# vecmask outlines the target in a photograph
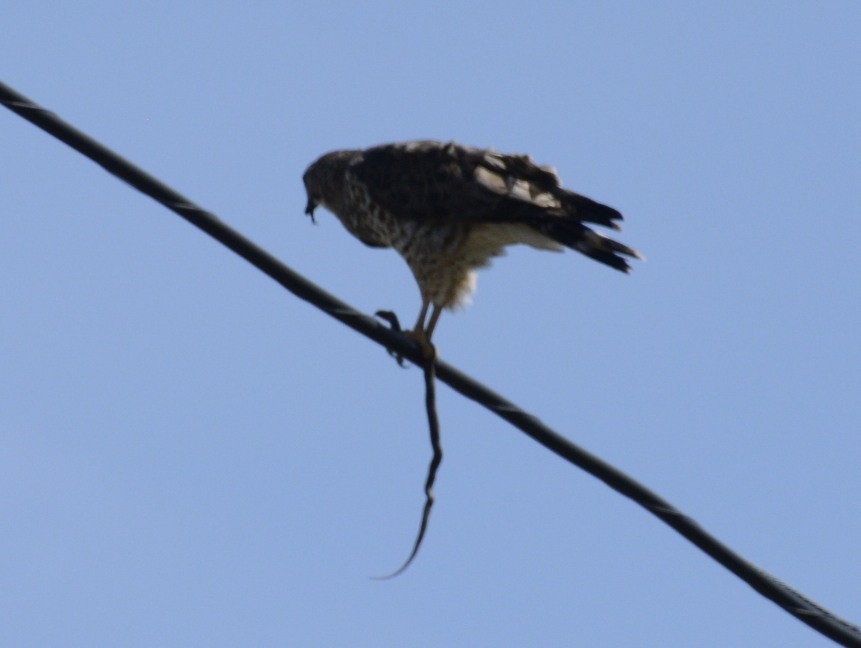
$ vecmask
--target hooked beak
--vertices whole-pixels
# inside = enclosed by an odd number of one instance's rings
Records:
[[[310,196],[305,209],[305,214],[311,217],[312,222],[316,222],[314,216],[314,211],[318,204],[318,203],[314,201]]]

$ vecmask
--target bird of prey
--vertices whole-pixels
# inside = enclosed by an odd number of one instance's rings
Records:
[[[419,141],[382,145],[362,150],[339,150],[325,154],[309,166],[303,177],[308,199],[306,213],[313,218],[314,209],[320,204],[336,215],[348,231],[370,247],[393,248],[403,256],[412,271],[421,291],[422,306],[412,334],[427,355],[433,351],[429,341],[443,309],[454,309],[467,302],[476,285],[475,269],[488,265],[491,258],[502,255],[506,246],[522,243],[541,250],[562,251],[565,246],[620,271],[631,270],[625,257],[642,258],[638,251],[594,231],[587,223],[619,230],[620,212],[562,187],[555,169],[537,164],[527,155],[503,154],[491,150],[435,141]]]

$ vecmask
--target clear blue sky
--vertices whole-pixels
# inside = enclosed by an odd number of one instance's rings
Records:
[[[365,312],[391,307],[411,322],[419,296],[405,264],[394,252],[366,249],[322,210],[316,228],[303,214],[302,171],[322,151],[416,138],[449,139],[531,155],[556,167],[568,186],[619,208],[627,217],[623,239],[649,257],[628,278],[571,253],[556,256],[518,248],[481,275],[473,307],[442,319],[436,337],[442,356],[542,418],[566,436],[647,484],[748,558],[855,623],[861,621],[861,317],[858,256],[861,245],[861,6],[856,2],[802,3],[426,3],[55,3],[11,0],[0,6],[2,79],[214,212],[299,271]],[[429,452],[420,371],[399,369],[383,350],[295,298],[205,235],[8,111],[2,111],[0,278],[0,623],[3,646],[820,646],[829,643],[722,569],[656,519],[444,386],[438,391],[445,457],[437,484],[438,501],[425,544],[411,570],[391,582],[369,580],[401,564],[416,532]]]

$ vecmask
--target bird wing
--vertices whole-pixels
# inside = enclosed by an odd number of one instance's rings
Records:
[[[434,141],[420,141],[401,144],[388,144],[367,149],[349,166],[348,173],[363,184],[371,199],[395,216],[432,222],[521,223],[538,226],[566,221],[570,224],[588,222],[619,229],[615,222],[623,218],[618,211],[562,187],[558,176],[552,168],[535,164],[529,156],[502,154],[488,150]]]

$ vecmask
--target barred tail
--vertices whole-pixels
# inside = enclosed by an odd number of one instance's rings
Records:
[[[598,233],[578,222],[555,219],[551,221],[546,221],[539,226],[540,231],[562,244],[600,262],[623,272],[630,272],[631,268],[625,257],[629,257],[644,260],[643,256],[635,250],[625,245]]]

